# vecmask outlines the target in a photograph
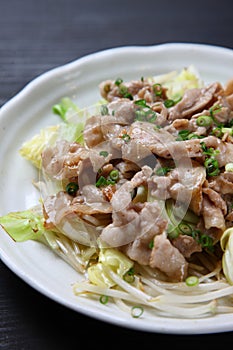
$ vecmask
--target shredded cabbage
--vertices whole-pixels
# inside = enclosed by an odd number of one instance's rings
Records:
[[[98,263],[89,267],[88,270],[88,276],[90,281],[94,284],[103,287],[105,286],[110,287],[114,286],[115,284],[104,271],[104,266],[108,266],[113,271],[122,278],[128,270],[129,271],[133,266],[133,262],[125,255],[119,251],[115,249],[111,248],[101,249],[100,251]]]
[[[44,232],[43,221],[43,216],[39,212],[38,207],[36,207],[28,210],[15,212],[11,212],[4,216],[0,217],[0,224],[3,228],[15,241],[20,242],[30,240],[39,240]]]
[[[178,99],[183,96],[184,92],[188,89],[204,87],[203,81],[200,78],[199,74],[195,67],[191,65],[186,68],[182,69],[180,72],[176,71],[173,71],[167,74],[156,76],[153,77],[153,80],[157,83],[159,83],[163,85],[163,87],[167,88],[167,95],[169,99],[177,100]]]
[[[69,141],[76,141],[82,144],[83,142],[83,136],[82,131],[84,127],[84,123],[72,124],[74,123],[65,124],[58,124],[60,125],[51,126],[41,129],[40,133],[36,135],[29,140],[23,143],[22,147],[19,151],[20,155],[32,163],[36,168],[41,169],[41,154],[46,147],[50,146],[54,146],[57,140],[62,139]]]

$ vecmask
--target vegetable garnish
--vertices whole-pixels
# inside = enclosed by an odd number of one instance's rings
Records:
[[[104,115],[102,116],[107,115],[109,114],[109,112],[108,107],[106,105],[102,105],[101,108],[101,115]]]
[[[116,181],[119,179],[119,171],[115,169],[116,170],[112,170],[109,175],[111,179],[111,180]]]
[[[106,151],[100,151],[99,154],[100,156],[107,157],[109,153]]]
[[[172,170],[174,168],[168,167],[160,167],[156,169],[155,174],[159,176],[164,176]]]
[[[194,138],[199,139],[204,137],[205,136],[198,135],[188,130],[180,130],[179,132],[178,130],[178,135],[176,139],[178,141],[182,141],[194,139]]]
[[[68,183],[66,187],[66,191],[68,194],[72,196],[76,196],[76,194],[79,188],[79,185],[78,184],[74,182],[69,182],[71,183]]]
[[[115,80],[115,85],[119,86],[120,85],[123,83],[123,79],[119,78]]]
[[[105,177],[101,175],[96,182],[95,186],[99,188],[100,187],[104,187],[110,185],[114,185],[115,183],[115,181],[110,178],[106,179]]]
[[[156,83],[154,84],[153,85],[153,89],[156,96],[161,96],[163,91],[162,88],[161,84],[157,83]]]
[[[130,139],[131,139],[129,134],[125,133],[121,136],[122,138],[126,143],[130,141]]]
[[[170,99],[168,99],[164,101],[164,106],[167,108],[169,108],[175,105],[175,101]]]
[[[210,176],[217,176],[220,172],[218,160],[214,157],[219,154],[220,151],[215,149],[211,147],[207,147],[204,141],[200,143],[204,156],[205,154],[206,158],[204,162],[204,166],[206,167],[207,175]]]
[[[191,226],[187,223],[181,222],[178,226],[179,230],[184,234],[189,235],[191,235],[193,231]]]
[[[190,287],[197,286],[199,283],[199,278],[196,276],[190,276],[188,277],[187,277],[185,281],[186,285]]]
[[[131,310],[131,314],[133,318],[138,318],[143,314],[144,310],[142,306],[138,306],[137,305],[133,306]]]
[[[109,297],[106,295],[101,295],[99,299],[101,304],[107,304],[108,303]]]
[[[203,116],[199,116],[196,121],[196,124],[199,126],[209,127],[210,126],[213,124],[213,119],[209,116],[201,115]]]
[[[134,270],[132,267],[131,269],[124,274],[123,279],[127,282],[129,283],[133,283],[135,281]]]

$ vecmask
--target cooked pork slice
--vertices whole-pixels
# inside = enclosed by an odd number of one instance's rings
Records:
[[[132,242],[137,238],[145,234],[151,230],[155,229],[157,218],[161,216],[161,209],[156,201],[151,203],[142,203],[132,204],[132,193],[133,189],[146,182],[148,175],[152,173],[152,169],[145,167],[133,177],[131,181],[125,182],[113,195],[111,200],[112,210],[112,223],[103,229],[100,238],[106,243],[111,246],[122,246]]]
[[[223,215],[226,215],[227,213],[227,205],[225,201],[219,193],[212,189],[208,187],[203,187],[203,193],[205,193],[208,197],[216,206],[217,207],[221,209],[223,213]]]
[[[203,217],[205,227],[207,230],[211,228],[217,228],[223,231],[226,229],[224,216],[222,210],[218,207],[205,195],[203,195],[203,202],[202,209],[201,213]]]
[[[155,95],[153,87],[153,83],[148,81],[147,78],[143,80],[136,80],[125,82],[121,82],[121,83],[111,80],[104,81],[99,85],[100,91],[101,96],[105,99],[110,102],[123,97],[127,94],[129,94],[135,99],[145,99],[147,103],[151,103],[157,100],[157,96]],[[164,98],[166,98],[166,91],[164,88],[162,92]]]
[[[86,145],[90,148],[95,146],[101,143],[102,142],[104,142],[104,139],[101,127],[101,116],[97,115],[98,116],[92,116],[87,119],[85,125],[83,133],[84,140]]]
[[[165,233],[155,236],[154,241],[154,245],[151,253],[150,260],[150,265],[152,268],[156,268],[160,270],[165,273],[168,277],[170,281],[175,282],[179,282],[184,280],[187,276],[188,267],[188,263],[184,257],[176,247],[172,245],[169,239],[167,238]]]
[[[233,173],[231,172],[224,172],[217,176],[212,179],[209,180],[208,186],[213,189],[219,193],[220,193],[223,195],[229,194],[233,194]]]
[[[58,141],[54,147],[47,147],[42,154],[42,166],[45,173],[59,180],[63,179],[68,178],[76,177],[78,174],[80,163],[83,159],[86,159],[89,155],[89,151],[79,144],[80,143],[72,142],[70,143],[64,140],[60,140],[62,141]]]
[[[187,90],[184,94],[182,100],[175,105],[175,106],[170,108],[169,115],[169,120],[173,120],[181,118],[190,118],[192,115],[201,111],[212,102],[213,102],[214,96],[217,91],[219,87],[219,83],[213,83],[206,87],[202,88],[196,88]]]
[[[140,216],[141,228],[145,226],[140,236],[136,238],[133,242],[121,248],[129,258],[143,265],[149,265],[151,257],[151,252],[150,244],[153,240],[156,235],[163,233],[167,226],[167,222],[161,216],[159,208],[153,204],[146,204],[142,210]],[[153,218],[151,217],[151,213],[153,214]]]
[[[200,252],[202,251],[202,247],[201,246],[192,236],[184,235],[179,235],[178,237],[173,239],[172,242],[173,246],[175,246],[185,258],[190,258],[191,255],[196,252]]]
[[[165,176],[152,175],[148,181],[149,190],[152,196],[158,199],[167,199],[172,198],[178,201],[186,204],[195,214],[200,215],[201,210],[202,206],[202,187],[206,179],[206,171],[204,167],[195,161],[190,161],[190,164],[182,164],[182,162],[176,164],[177,167],[175,169],[171,169],[169,173]]]

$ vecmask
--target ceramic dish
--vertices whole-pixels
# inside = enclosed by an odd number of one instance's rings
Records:
[[[173,43],[153,46],[134,46],[114,48],[92,54],[45,73],[30,83],[19,93],[2,107],[0,113],[0,191],[1,195],[0,208],[0,216],[11,211],[23,210],[37,203],[38,195],[31,182],[36,175],[31,165],[19,155],[18,151],[23,142],[37,133],[42,127],[58,123],[57,117],[51,113],[51,106],[64,96],[69,96],[82,108],[93,104],[100,98],[98,85],[102,80],[121,77],[125,80],[164,73],[174,70],[178,70],[191,64],[195,65],[205,82],[218,81],[224,84],[228,79],[233,77],[233,51],[226,48],[196,44]],[[182,319],[159,317],[145,313],[142,318],[135,319],[110,304],[104,305],[98,302],[75,296],[72,290],[71,285],[82,277],[52,252],[37,242],[15,243],[0,229],[1,239],[0,252],[2,261],[17,275],[39,292],[61,304],[78,312],[102,321],[141,331],[177,334],[197,334],[233,331],[233,314],[221,315],[199,319]]]

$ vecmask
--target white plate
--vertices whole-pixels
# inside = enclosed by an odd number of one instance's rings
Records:
[[[196,44],[171,43],[154,46],[126,47],[115,48],[92,54],[45,73],[30,83],[19,93],[2,107],[0,111],[0,191],[1,195],[0,206],[0,215],[13,211],[22,210],[28,208],[37,202],[38,194],[31,183],[36,174],[32,166],[26,161],[20,157],[18,151],[23,141],[27,140],[45,126],[57,123],[59,119],[51,113],[51,106],[64,96],[69,96],[82,108],[93,104],[100,98],[98,85],[102,80],[121,77],[125,80],[164,73],[182,68],[191,64],[195,64],[205,82],[218,81],[224,84],[229,78],[233,78],[233,51],[226,48]],[[177,334],[197,334],[233,331],[233,315],[221,315],[199,319],[187,319],[163,318],[145,313],[140,319],[135,319],[110,304],[106,305],[73,295],[71,285],[81,277],[69,266],[45,247],[35,242],[15,243],[1,230],[1,237],[0,252],[2,261],[13,271],[28,284],[48,297],[76,311],[100,320],[132,329],[154,332]]]

